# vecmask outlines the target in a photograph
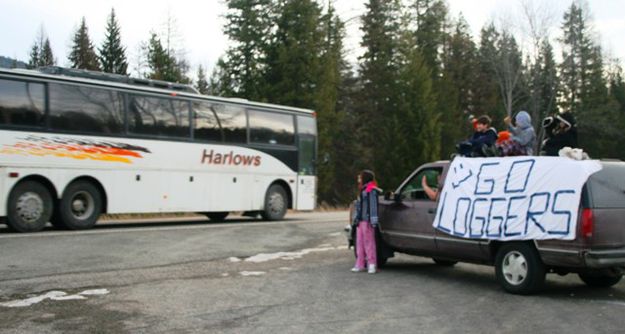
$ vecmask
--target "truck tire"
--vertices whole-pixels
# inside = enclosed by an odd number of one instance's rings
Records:
[[[19,232],[34,232],[42,230],[50,219],[53,211],[53,199],[48,189],[40,183],[35,181],[25,181],[17,184],[9,194],[7,210],[7,216],[6,223],[12,229]]]
[[[222,222],[229,214],[229,212],[207,212],[206,215],[211,221],[216,222]]]
[[[435,262],[434,263],[440,266],[445,266],[449,267],[453,266],[459,262],[457,261],[445,260],[443,259],[437,258],[433,258],[431,259]]]
[[[538,291],[544,284],[546,273],[545,267],[540,258],[535,248],[528,243],[516,242],[504,244],[498,251],[495,261],[495,270],[497,279],[501,286],[509,293],[526,295]]]
[[[70,184],[65,190],[59,204],[58,217],[58,222],[55,218],[55,223],[71,230],[79,230],[92,228],[96,223],[102,211],[102,196],[98,188],[90,182],[86,181],[77,181]]]
[[[611,275],[600,274],[588,273],[579,273],[578,276],[583,282],[589,286],[594,287],[600,287],[605,288],[610,287],[618,283],[622,278],[623,274]]]
[[[266,193],[265,200],[264,208],[261,214],[264,220],[272,221],[277,220],[281,220],[285,216],[288,206],[288,199],[286,195],[286,192],[282,186],[275,184],[270,186]]]

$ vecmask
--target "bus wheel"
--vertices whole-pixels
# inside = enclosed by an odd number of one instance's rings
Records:
[[[219,222],[224,220],[229,214],[229,212],[209,212],[205,214],[208,216],[207,217],[212,221]]]
[[[78,181],[69,185],[65,191],[59,205],[59,216],[60,220],[65,227],[72,230],[87,229],[94,226],[102,211],[102,201],[100,192],[92,183],[84,181]]]
[[[286,193],[282,186],[274,184],[275,185],[270,186],[265,197],[265,201],[264,210],[260,213],[264,220],[280,220],[285,216],[288,206]]]
[[[42,230],[51,217],[53,209],[53,204],[52,197],[48,189],[40,183],[33,181],[26,181],[18,184],[11,192],[9,196],[7,218],[7,225],[14,230],[20,232],[34,232]]]

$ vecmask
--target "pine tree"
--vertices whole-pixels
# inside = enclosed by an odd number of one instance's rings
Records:
[[[91,70],[95,71],[99,71],[100,69],[97,56],[93,45],[88,34],[88,30],[85,19],[83,16],[81,23],[72,40],[73,43],[71,51],[68,59],[72,68]]]
[[[55,65],[56,61],[54,57],[49,39],[49,38],[46,37],[43,47],[42,52],[40,55],[40,65],[42,66],[46,66]]]
[[[334,205],[348,201],[352,195],[354,166],[349,156],[353,154],[355,141],[347,142],[342,141],[348,134],[344,131],[351,131],[346,121],[346,113],[345,106],[341,104],[344,92],[340,89],[348,76],[348,65],[344,57],[343,42],[345,34],[345,28],[344,24],[335,12],[334,8],[331,3],[326,14],[322,16],[321,24],[324,35],[321,48],[319,77],[316,89],[315,108],[317,114],[318,136],[318,154],[325,162],[318,165],[317,173],[319,180],[318,194],[320,202]]]
[[[114,9],[111,9],[111,12],[108,18],[106,28],[105,37],[101,46],[98,50],[99,54],[98,58],[102,66],[102,71],[104,72],[118,74],[127,75],[128,64],[127,59],[125,54],[126,48],[122,46],[121,41],[120,27],[117,21]]]
[[[361,45],[364,49],[364,53],[360,60],[360,83],[362,87],[358,97],[358,118],[360,125],[357,130],[360,144],[365,148],[359,162],[363,167],[372,168],[382,175],[391,175],[387,172],[395,160],[388,149],[396,144],[390,136],[394,130],[392,122],[398,106],[398,62],[398,32],[401,27],[401,9],[399,1],[393,0],[369,0],[366,4],[366,12],[362,18],[362,28],[363,34]],[[386,180],[380,179],[383,188],[393,185]]]
[[[219,80],[229,81],[227,88],[229,89],[221,94],[229,96],[236,96],[253,100],[266,100],[265,87],[263,75],[266,67],[266,59],[275,18],[275,1],[269,0],[227,0],[228,11],[226,15],[227,22],[224,28],[224,32],[232,43],[226,52],[226,56],[222,58],[218,72],[225,76]]]
[[[320,53],[323,37],[323,33],[320,28],[321,18],[321,8],[314,0],[291,0],[283,3],[279,13],[276,30],[269,48],[265,80],[268,84],[267,97],[270,102],[306,108],[314,108],[315,89],[318,84]]]
[[[609,149],[610,145],[622,130],[616,128],[614,120],[618,118],[617,103],[609,99],[601,49],[591,38],[592,33],[586,21],[586,13],[580,5],[573,3],[563,17],[564,21],[562,26],[563,36],[560,40],[562,47],[562,62],[560,66],[561,89],[560,102],[561,110],[575,112],[578,122],[578,133],[580,146],[592,156],[598,158],[614,157],[614,152]]]
[[[440,71],[440,56],[446,37],[445,29],[447,24],[448,7],[443,0],[412,0],[411,8],[414,10],[414,19],[410,21],[416,22],[415,32],[414,32],[416,44],[419,48],[425,62],[432,74],[432,78],[436,80]]]
[[[150,70],[147,77],[151,79],[169,81],[175,81],[175,76],[173,72],[173,67],[172,60],[168,55],[156,33],[152,32],[149,40],[147,44],[147,63]]]
[[[453,25],[453,29],[446,39],[442,56],[442,68],[439,82],[437,86],[438,98],[438,109],[442,114],[441,122],[443,127],[441,141],[442,158],[448,158],[450,154],[455,152],[455,144],[466,138],[471,130],[467,121],[469,114],[475,114],[474,98],[477,89],[484,87],[482,82],[476,82],[476,77],[478,73],[477,55],[478,51],[471,37],[467,24],[461,16]]]
[[[56,61],[53,54],[49,39],[46,35],[44,29],[43,25],[39,29],[38,35],[31,49],[29,56],[28,68],[38,68],[36,67],[55,65]]]
[[[197,77],[198,78],[195,86],[199,93],[204,95],[209,94],[209,85],[207,80],[206,79],[206,74],[203,66],[199,64],[198,68]]]

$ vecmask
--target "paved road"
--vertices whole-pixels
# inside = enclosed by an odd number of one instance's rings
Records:
[[[286,222],[270,223],[237,218],[218,224],[200,220],[118,223],[110,222],[90,231],[68,232],[50,230],[36,234],[12,234],[0,227],[0,333],[194,333],[321,333],[510,332],[621,332],[625,324],[625,282],[611,289],[599,290],[586,288],[576,276],[549,276],[546,290],[541,295],[525,297],[505,294],[497,284],[491,267],[461,264],[451,268],[438,267],[428,259],[401,255],[389,261],[388,267],[375,275],[348,272],[353,263],[352,252],[345,249],[341,231],[347,219],[347,212],[294,214]]]

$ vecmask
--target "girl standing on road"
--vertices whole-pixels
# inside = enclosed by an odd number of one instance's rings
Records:
[[[364,170],[360,173],[358,181],[360,194],[356,203],[356,213],[354,217],[354,225],[357,225],[356,242],[356,249],[357,257],[355,266],[351,270],[354,272],[360,272],[368,268],[368,273],[373,274],[377,272],[377,259],[375,234],[375,230],[378,224],[378,195],[380,192],[373,172],[369,170]]]

